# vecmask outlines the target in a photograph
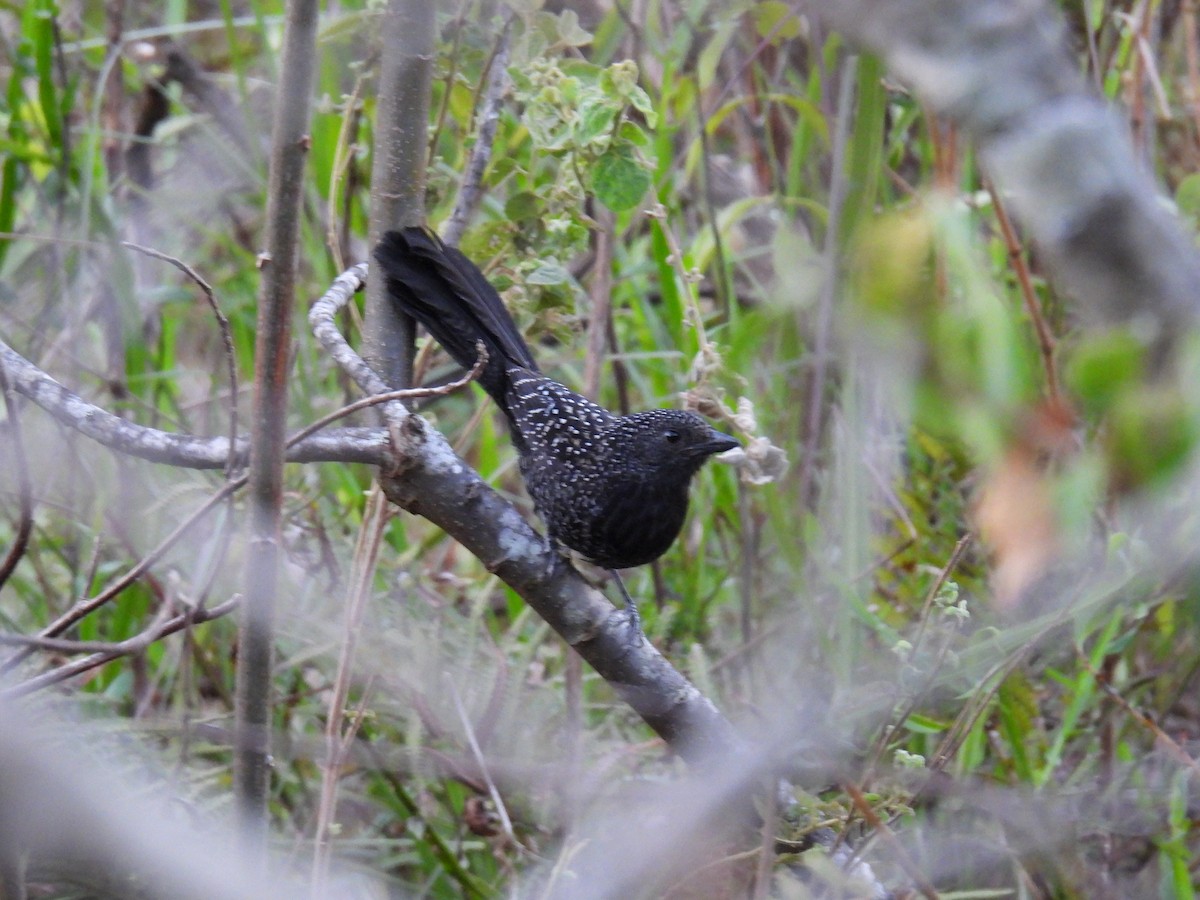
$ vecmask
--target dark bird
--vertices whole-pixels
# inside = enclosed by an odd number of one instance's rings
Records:
[[[471,260],[424,228],[412,227],[386,233],[373,253],[386,276],[387,291],[397,307],[421,323],[460,366],[471,369],[478,359],[477,342],[484,345],[489,355],[478,381],[506,415],[526,487],[552,539],[595,565],[612,570],[641,566],[660,557],[677,538],[686,516],[689,483],[709,456],[740,446],[735,439],[710,427],[697,413],[659,408],[626,416],[615,415],[542,373],[496,290]],[[621,584],[634,626],[638,625],[636,608]]]

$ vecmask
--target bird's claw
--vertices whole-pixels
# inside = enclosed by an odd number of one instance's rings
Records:
[[[645,635],[642,628],[640,616],[636,604],[627,601],[625,608],[626,616],[626,622],[629,629],[628,635],[630,646],[640,646],[645,639]]]
[[[615,580],[623,599],[631,646],[639,646],[645,638],[637,605],[625,586],[617,570],[613,569],[609,571]]]

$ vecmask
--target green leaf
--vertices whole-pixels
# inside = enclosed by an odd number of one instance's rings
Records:
[[[513,83],[513,89],[516,94],[521,95],[531,94],[534,89],[533,82],[526,73],[523,67],[514,65],[507,68],[508,74]]]
[[[551,286],[569,283],[571,279],[569,272],[555,260],[547,260],[527,276],[526,283],[530,285],[543,286]]]
[[[1122,388],[1132,385],[1143,377],[1146,350],[1142,343],[1126,329],[1116,329],[1086,337],[1073,352],[1066,373],[1067,384],[1090,412],[1098,413],[1105,410]]]
[[[776,44],[798,37],[801,32],[801,24],[799,18],[793,14],[788,5],[780,0],[768,0],[757,5],[753,12],[756,28],[760,37],[770,39],[771,43]]]
[[[613,146],[600,157],[592,171],[592,189],[598,199],[616,213],[634,208],[642,199],[651,186],[651,176],[643,164],[636,159],[633,147],[625,142]]]
[[[1185,177],[1179,184],[1175,193],[1175,203],[1181,215],[1188,217],[1194,230],[1200,223],[1200,173],[1194,173]]]
[[[606,71],[596,64],[583,59],[565,59],[560,62],[558,66],[562,73],[590,86],[596,86],[600,84]]]
[[[926,716],[914,713],[907,718],[904,723],[905,727],[911,732],[921,734],[936,734],[941,733],[947,730],[948,726],[945,722]]]
[[[539,218],[541,207],[541,201],[533,192],[523,191],[510,196],[506,202],[504,210],[506,218],[514,223]]]
[[[576,139],[580,145],[588,144],[600,137],[608,134],[611,129],[617,113],[617,109],[600,97],[593,96],[584,104],[576,131]]]
[[[642,128],[635,123],[628,120],[623,120],[618,127],[618,136],[620,140],[627,142],[644,150],[649,148],[650,144],[650,137]]]
[[[593,35],[581,27],[578,15],[575,11],[568,9],[563,11],[559,19],[558,28],[559,39],[562,44],[569,47],[575,47],[584,46],[591,43]]]
[[[657,112],[650,97],[640,86],[634,85],[629,94],[629,101],[633,107],[642,113],[649,127],[654,127],[657,122]]]

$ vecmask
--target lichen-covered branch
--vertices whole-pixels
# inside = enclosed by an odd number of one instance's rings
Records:
[[[225,436],[205,437],[175,434],[133,423],[89,402],[65,387],[7,345],[0,341],[0,358],[14,392],[27,398],[63,425],[117,452],[152,462],[192,469],[223,469],[229,458],[229,439]],[[386,430],[379,428],[357,427],[327,430],[304,438],[287,448],[286,459],[290,462],[355,462],[385,466],[391,459]],[[237,441],[235,458],[244,464],[248,454],[248,441]]]

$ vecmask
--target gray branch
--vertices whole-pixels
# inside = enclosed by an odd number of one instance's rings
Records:
[[[482,193],[482,179],[490,158],[495,135],[505,94],[508,87],[508,64],[510,23],[506,23],[493,58],[485,95],[479,106],[479,122],[476,141],[464,174],[455,206],[444,230],[443,238],[447,244],[457,247],[472,215],[478,206]]]
[[[193,469],[223,469],[229,460],[229,440],[226,436],[204,437],[175,434],[136,424],[94,405],[65,387],[7,345],[0,341],[0,358],[15,392],[27,398],[63,425],[115,451],[152,462]],[[391,460],[387,432],[380,428],[357,427],[333,429],[310,436],[289,447],[286,456],[288,462],[356,462],[383,466]],[[236,459],[244,464],[249,452],[249,442],[241,438],[236,445]]]
[[[244,572],[245,596],[239,621],[239,642],[236,662],[235,727],[237,738],[233,771],[233,790],[247,851],[265,859],[271,767],[268,728],[272,713],[272,672],[275,619],[281,561],[281,527],[291,335],[295,299],[304,170],[310,144],[309,127],[316,57],[318,4],[315,0],[288,0],[279,71],[279,89],[274,111],[268,179],[265,237],[266,253],[262,259],[255,347],[255,385],[249,469],[250,531],[249,560]]]
[[[592,587],[537,533],[513,506],[486,483],[423,418],[392,402],[386,408],[397,450],[396,462],[381,471],[381,484],[389,501],[441,527],[526,600],[529,605],[586,660],[659,735],[687,760],[698,762],[737,753],[741,745],[732,727],[711,702],[681,674],[643,637],[633,642],[626,615]],[[383,386],[336,331],[334,317],[367,272],[362,264],[344,274],[310,311],[310,322],[320,341],[361,385],[372,391]]]
[[[383,52],[380,67],[371,180],[369,246],[374,247],[387,229],[420,224],[424,219],[425,185],[425,160],[428,153],[429,107],[435,55],[436,4],[421,0],[389,0],[382,21]],[[407,388],[411,380],[416,324],[407,316],[396,313],[383,282],[368,284],[364,306],[364,355],[390,388]]]

